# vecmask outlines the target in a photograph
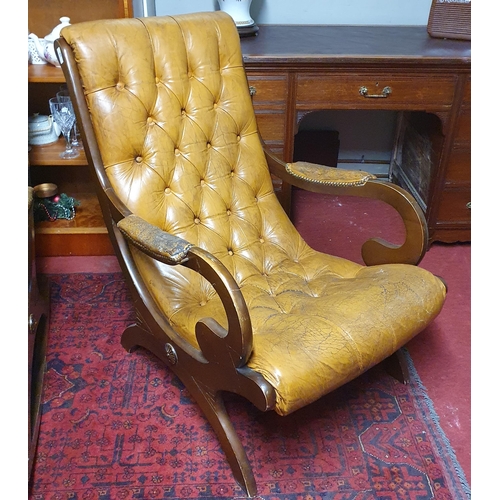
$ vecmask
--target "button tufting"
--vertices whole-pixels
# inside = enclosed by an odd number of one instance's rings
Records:
[[[135,159],[135,160],[137,163],[141,163],[143,160],[144,159],[140,156],[137,156]]]
[[[241,140],[241,136],[239,135],[237,135],[237,141],[239,142]]]
[[[228,253],[231,257],[233,254],[234,254],[232,250],[229,250]]]
[[[228,216],[231,215],[231,211],[229,208],[226,213],[227,213]]]
[[[179,155],[180,154],[180,150],[177,148],[174,149],[174,154],[177,155]]]
[[[205,183],[204,179],[201,179],[200,181],[200,185],[203,185],[201,186],[205,185]]]
[[[201,222],[199,218],[195,218],[194,221],[195,224],[200,224],[200,222]]]
[[[210,142],[207,142],[207,149],[210,149],[212,146]]]
[[[185,116],[186,114],[186,113],[185,109],[182,109],[181,111],[181,115]]]
[[[168,186],[164,191],[166,194],[170,194],[171,192],[171,190]]]
[[[265,240],[262,238],[259,239],[260,243],[264,243]]]
[[[116,85],[116,89],[119,90],[123,90],[125,86],[124,85],[122,82],[118,82]]]

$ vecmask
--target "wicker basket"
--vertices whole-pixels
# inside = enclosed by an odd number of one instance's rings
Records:
[[[433,0],[428,21],[427,30],[430,36],[440,38],[445,38],[471,40],[471,0]]]

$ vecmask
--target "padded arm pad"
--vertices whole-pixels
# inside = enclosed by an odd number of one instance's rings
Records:
[[[146,254],[165,263],[174,265],[184,262],[187,258],[189,252],[193,245],[178,237],[174,236],[147,222],[141,218],[135,215],[129,215],[118,222],[117,226],[126,239]]]
[[[286,171],[293,176],[310,182],[340,187],[361,186],[371,179],[376,179],[376,176],[367,172],[350,170],[336,169],[322,165],[299,161],[300,162],[286,163]]]

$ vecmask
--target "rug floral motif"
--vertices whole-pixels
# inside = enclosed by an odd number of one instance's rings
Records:
[[[33,474],[30,500],[222,499],[244,498],[244,494],[234,479],[214,433],[180,381],[152,355],[142,349],[130,354],[121,347],[120,336],[124,328],[134,321],[133,305],[121,273],[51,275],[51,318],[40,433]],[[260,499],[307,500],[325,499],[344,500],[461,500],[470,498],[470,489],[410,359],[412,382],[407,385],[400,384],[380,369],[376,368],[315,403],[286,417],[281,417],[273,412],[263,413],[238,396],[227,395],[228,411],[246,450],[255,473]]]

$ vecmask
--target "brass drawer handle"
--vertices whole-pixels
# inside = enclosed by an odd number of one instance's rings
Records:
[[[29,315],[28,322],[28,327],[30,331],[31,332],[33,333],[36,329],[37,322],[34,315],[32,313]]]
[[[392,93],[392,89],[388,86],[384,87],[381,94],[368,94],[368,89],[366,86],[362,86],[359,88],[359,92],[363,97],[368,98],[386,98]]]
[[[249,88],[250,96],[253,97],[257,92],[257,91],[256,87],[252,86],[249,86]]]

